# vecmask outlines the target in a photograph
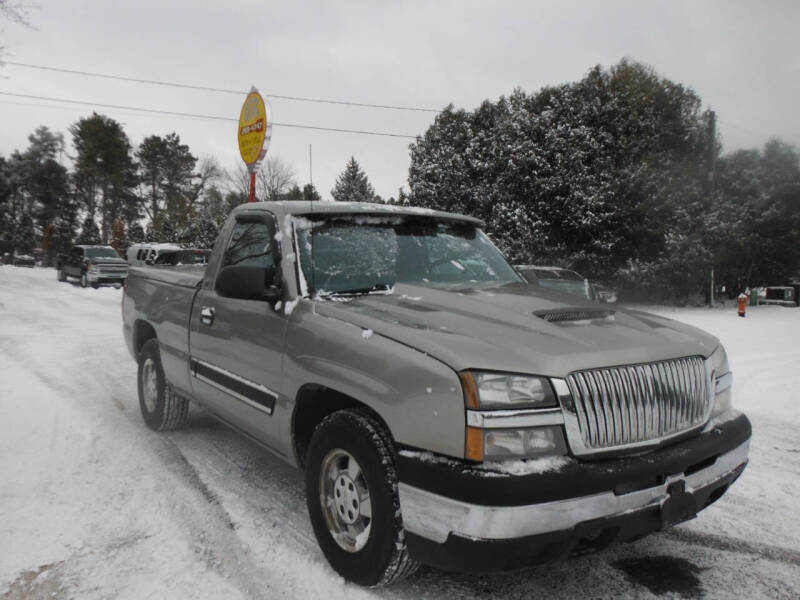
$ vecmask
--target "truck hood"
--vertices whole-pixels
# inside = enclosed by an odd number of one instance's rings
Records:
[[[588,303],[578,298],[527,284],[511,284],[495,288],[446,289],[398,284],[390,295],[371,295],[315,300],[315,310],[320,315],[350,323],[423,352],[445,363],[455,370],[478,369],[525,373],[562,377],[575,370],[607,366],[639,363],[695,355],[709,356],[720,343],[713,336],[688,325],[642,312]]]
[[[94,264],[103,265],[125,265],[129,264],[122,258],[106,257],[98,257],[96,258],[87,258],[86,261]]]

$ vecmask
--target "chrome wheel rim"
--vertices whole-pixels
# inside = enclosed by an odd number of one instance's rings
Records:
[[[147,358],[144,363],[142,370],[142,388],[143,398],[146,410],[150,413],[154,412],[156,407],[158,397],[157,384],[157,376],[155,363],[151,358]]]
[[[358,552],[366,545],[371,531],[372,509],[369,489],[361,467],[351,454],[341,449],[332,449],[323,459],[320,471],[320,503],[327,527],[332,537],[341,548],[350,553]]]

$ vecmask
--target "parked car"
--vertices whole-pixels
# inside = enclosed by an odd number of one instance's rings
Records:
[[[595,291],[598,303],[617,303],[618,298],[616,289],[610,287],[603,284],[596,283],[591,283]]]
[[[69,277],[78,278],[83,288],[90,285],[95,288],[103,284],[124,284],[128,274],[128,265],[111,246],[89,245],[75,245],[68,254],[58,254],[56,266],[58,280],[64,282]]]
[[[569,298],[526,283],[482,232],[480,220],[461,215],[386,205],[292,201],[244,204],[233,211],[222,229],[206,267],[132,268],[123,298],[124,338],[137,367],[139,403],[145,424],[156,431],[175,429],[186,423],[190,398],[291,464],[305,470],[307,508],[318,544],[334,569],[346,579],[365,585],[387,584],[411,573],[419,561],[441,568],[472,572],[519,568],[635,539],[691,518],[722,496],[747,465],[751,423],[731,406],[732,377],[724,348],[711,334],[665,318]]]
[[[36,259],[32,256],[27,254],[23,254],[19,255],[16,255],[13,260],[13,264],[16,266],[33,267],[35,266]]]
[[[179,250],[173,250],[163,251],[158,255],[153,264],[158,265],[170,266],[189,265],[203,265],[207,264],[208,255],[210,254],[210,250],[202,249],[183,249]]]
[[[515,265],[515,267],[527,281],[534,284],[568,294],[576,295],[593,302],[598,300],[597,294],[592,285],[589,281],[574,271],[558,267],[548,266],[522,265]]]
[[[169,243],[141,243],[131,245],[126,252],[126,260],[130,266],[141,266],[147,264],[154,264],[161,253],[168,252],[178,251],[182,249],[180,245]]]

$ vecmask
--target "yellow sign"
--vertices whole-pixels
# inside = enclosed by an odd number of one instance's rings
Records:
[[[266,153],[271,131],[271,119],[268,108],[259,92],[254,88],[252,88],[242,107],[239,120],[237,137],[241,157],[248,166],[252,166],[260,160]]]

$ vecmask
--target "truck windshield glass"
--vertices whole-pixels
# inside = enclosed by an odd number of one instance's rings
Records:
[[[357,216],[353,217],[321,216],[312,221],[307,218],[294,218],[299,245],[301,266],[306,281],[316,294],[380,291],[397,283],[411,283],[421,285],[503,284],[522,281],[481,230],[470,224],[412,216]],[[313,238],[313,268],[312,263],[312,234]]]
[[[89,258],[120,258],[116,251],[112,248],[106,248],[101,247],[97,248],[85,248],[85,256]]]

